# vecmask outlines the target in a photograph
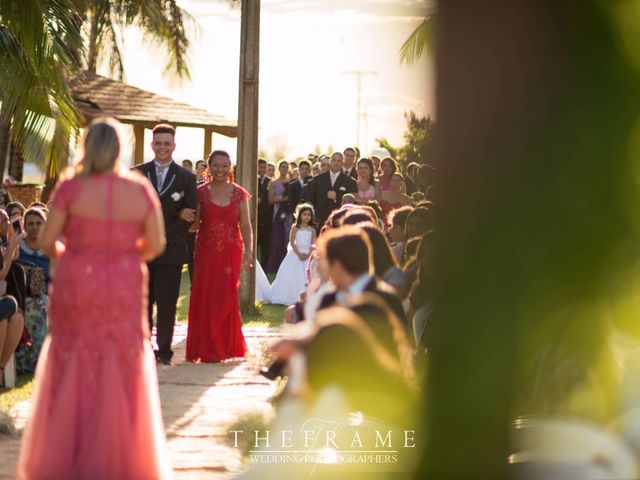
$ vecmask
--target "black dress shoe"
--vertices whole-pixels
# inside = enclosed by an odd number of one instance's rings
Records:
[[[268,379],[273,381],[278,377],[283,376],[283,370],[287,362],[279,360],[275,360],[268,368],[262,368],[259,373],[264,377]]]
[[[173,365],[173,363],[171,359],[163,358],[159,358],[159,362],[165,365]]]

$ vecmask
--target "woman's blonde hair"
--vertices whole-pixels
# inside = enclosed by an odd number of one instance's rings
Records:
[[[120,155],[121,143],[119,132],[119,122],[113,118],[101,117],[93,120],[85,133],[80,151],[79,161],[76,165],[75,171],[76,175],[85,177],[104,172],[115,170]]]

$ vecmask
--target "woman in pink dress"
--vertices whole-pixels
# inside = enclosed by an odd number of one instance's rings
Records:
[[[381,198],[381,192],[379,182],[375,179],[374,172],[374,167],[372,161],[367,158],[361,158],[357,163],[356,171],[357,175],[356,183],[357,185],[357,190],[355,198],[357,204],[367,204],[370,200],[375,200],[379,201]]]
[[[157,256],[164,248],[164,228],[157,198],[147,180],[120,169],[118,160],[120,149],[117,121],[100,119],[93,122],[84,139],[84,151],[74,173],[59,184],[50,205],[51,210],[41,238],[41,247],[56,265],[50,291],[49,334],[43,346],[36,371],[32,415],[23,435],[17,473],[18,479],[166,479],[171,473],[167,460],[165,438],[161,414],[154,356],[150,344],[147,323],[147,271],[145,262]]]
[[[248,202],[250,194],[240,186],[231,181],[231,163],[229,153],[216,149],[208,158],[211,181],[198,187],[198,204],[196,221],[198,225],[194,262],[195,268],[190,300],[188,330],[186,350],[186,359],[195,362],[216,362],[245,356],[246,346],[243,334],[238,295],[240,268],[250,268],[253,256],[252,247],[253,243]]]

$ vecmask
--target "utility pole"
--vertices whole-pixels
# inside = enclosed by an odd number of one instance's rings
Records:
[[[354,70],[356,71],[348,71],[342,72],[346,75],[354,75],[356,79],[356,90],[357,88],[356,99],[357,103],[356,110],[356,146],[361,149],[360,142],[360,133],[361,111],[361,82],[363,76],[372,75],[377,75],[377,71]]]
[[[239,84],[238,132],[237,145],[237,181],[253,195],[250,201],[250,214],[251,222],[255,232],[257,213],[257,173],[258,127],[259,62],[260,18],[260,0],[242,0],[241,7],[241,34]],[[253,307],[255,303],[255,266],[256,234],[253,238],[254,265],[249,272],[241,272],[239,294],[241,307],[245,309]]]

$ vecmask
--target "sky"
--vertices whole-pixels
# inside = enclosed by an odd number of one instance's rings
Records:
[[[404,112],[410,110],[434,116],[432,59],[425,55],[413,67],[400,66],[398,52],[404,41],[433,8],[433,1],[422,0],[263,0],[261,6],[260,77],[259,104],[259,147],[272,157],[276,150],[284,150],[288,159],[304,156],[319,145],[323,152],[356,144],[357,101],[355,76],[344,73],[359,70],[377,72],[362,78],[361,103],[361,148],[364,154],[377,146],[373,139],[386,136],[393,144],[401,144],[405,127]],[[125,75],[128,83],[232,119],[237,119],[240,37],[240,7],[227,0],[183,0],[178,3],[194,17],[198,25],[197,38],[193,40],[190,55],[191,80],[180,85],[162,76],[164,57],[162,50],[146,46],[140,32],[130,28],[125,35]],[[179,128],[174,159],[199,159],[203,157],[202,130]],[[235,159],[236,140],[215,134],[212,147],[227,149]],[[144,159],[151,159],[152,153],[147,146]],[[146,144],[151,142],[147,131]]]
[[[283,150],[289,160],[305,156],[319,145],[322,152],[356,145],[357,117],[356,77],[345,73],[360,70],[376,72],[362,77],[361,102],[360,147],[364,156],[376,147],[375,137],[386,137],[395,145],[401,145],[406,124],[403,115],[408,110],[435,116],[432,59],[426,55],[411,67],[400,66],[398,52],[404,41],[433,9],[432,0],[263,0],[261,4],[259,115],[259,146],[272,161],[276,150]],[[179,5],[192,15],[197,23],[197,35],[192,40],[190,55],[191,80],[179,85],[162,75],[165,55],[161,49],[147,45],[139,30],[127,29],[124,38],[124,69],[128,84],[237,120],[240,34],[240,7],[229,0],[180,0]],[[177,131],[175,160],[203,158],[202,130],[180,127]],[[214,133],[213,148],[227,149],[235,160],[236,140]],[[150,131],[146,131],[145,161],[152,159]],[[123,156],[124,163],[130,163],[132,145]]]

